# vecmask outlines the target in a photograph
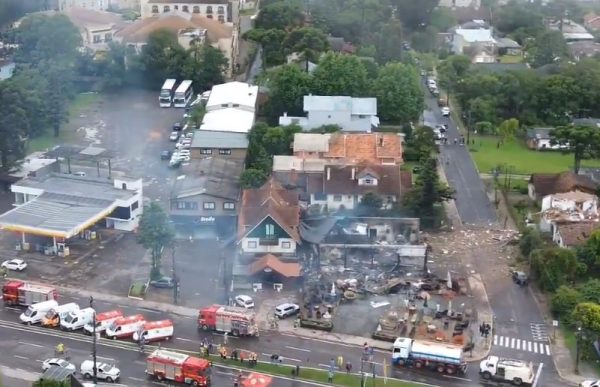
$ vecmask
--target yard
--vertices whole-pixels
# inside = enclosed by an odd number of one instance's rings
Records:
[[[552,151],[545,151],[545,152],[529,150],[521,139],[517,139],[511,140],[505,143],[498,148],[497,144],[499,140],[497,137],[489,136],[471,136],[471,141],[475,141],[469,147],[473,159],[480,173],[489,173],[495,168],[500,165],[513,168],[513,174],[519,174],[528,175],[532,173],[555,173],[564,171],[572,168],[573,164],[573,155]],[[600,166],[600,160],[582,160],[582,166],[587,167],[596,167]]]
[[[59,137],[55,137],[51,129],[47,129],[44,135],[30,139],[27,144],[27,153],[46,150],[60,144],[75,142],[76,136],[76,128],[72,128],[70,124],[73,121],[96,101],[98,100],[100,94],[94,93],[83,93],[77,95],[71,103],[69,107],[69,123],[64,124],[62,125]]]

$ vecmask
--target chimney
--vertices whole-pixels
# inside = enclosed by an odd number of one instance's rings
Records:
[[[356,168],[352,167],[351,172],[351,180],[355,180],[356,176]]]
[[[327,176],[326,177],[328,182],[330,179],[331,169],[332,168],[328,167],[326,169],[326,174]]]

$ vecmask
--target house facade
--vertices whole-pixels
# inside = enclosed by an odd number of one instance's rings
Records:
[[[310,205],[317,206],[327,211],[352,210],[357,208],[365,194],[373,193],[382,199],[382,209],[391,209],[396,202],[400,200],[404,192],[412,186],[411,172],[401,171],[398,165],[372,165],[350,166],[327,165],[323,174],[316,175],[309,177],[307,190],[310,195]]]
[[[232,22],[232,2],[228,0],[141,0],[141,18],[147,18],[173,12],[196,14],[202,15],[210,19],[216,20],[222,23]],[[235,2],[238,7],[239,3]]]
[[[484,28],[472,29],[457,28],[452,37],[452,51],[456,54],[463,54],[470,49],[483,49],[494,52],[496,47],[496,41],[493,37],[492,30]]]
[[[298,230],[300,214],[298,202],[298,196],[295,192],[287,190],[271,177],[261,188],[243,190],[238,226],[238,245],[242,254],[259,256],[267,254],[286,255],[295,255],[297,245],[301,243]]]
[[[528,183],[528,196],[535,201],[541,201],[545,196],[554,194],[572,192],[582,192],[590,194],[595,194],[597,188],[597,184],[593,182],[590,177],[576,174],[570,170],[555,174],[532,174]]]
[[[559,149],[565,145],[557,144],[551,144],[551,138],[550,133],[553,128],[532,128],[527,130],[526,135],[526,143],[529,149],[536,150],[555,150]]]
[[[182,174],[178,176],[173,185],[170,198],[169,215],[180,237],[194,237],[207,231],[220,236],[230,236],[235,230],[240,192],[239,176],[243,169],[243,162],[216,158],[208,158],[194,161],[181,169]]]
[[[338,125],[343,131],[356,132],[371,132],[372,128],[379,127],[379,119],[377,115],[377,102],[376,98],[355,98],[344,96],[317,96],[309,95],[304,97],[303,104],[303,110],[307,113],[307,117],[292,117],[285,114],[279,118],[279,124],[285,126],[294,124],[298,125],[307,131],[327,125]]]
[[[598,214],[597,197],[593,194],[581,192],[567,192],[565,193],[559,193],[545,196],[542,200],[541,207],[541,218],[539,226],[541,232],[551,232],[555,234],[555,228],[557,224],[584,222],[598,222],[599,218]]]
[[[246,133],[228,132],[215,132],[211,131],[197,130],[194,134],[191,145],[190,152],[192,158],[197,159],[212,157],[234,160],[244,161],[246,157],[248,144],[248,139]]]
[[[67,11],[75,7],[80,8],[84,8],[89,10],[104,11],[108,10],[111,6],[111,0],[58,0],[58,10],[62,12]]]
[[[552,235],[552,239],[559,247],[566,248],[573,248],[584,245],[594,231],[600,229],[600,223],[596,221],[591,222],[585,222],[557,224]]]

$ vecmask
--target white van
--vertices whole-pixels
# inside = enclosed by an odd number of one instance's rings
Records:
[[[20,321],[29,325],[41,322],[48,311],[58,307],[58,302],[55,300],[49,300],[30,305],[25,312],[20,315]]]
[[[105,363],[101,362],[97,362],[96,365],[97,375],[97,379],[104,380],[110,383],[119,381],[120,376],[120,370],[116,367],[112,365]],[[81,363],[80,370],[81,373],[85,379],[90,379],[93,375],[93,370],[94,362],[91,360],[86,360]]]
[[[140,341],[140,333],[145,342],[157,341],[164,340],[168,340],[172,338],[174,330],[172,321],[168,320],[159,321],[149,322],[145,323],[141,329],[133,334],[133,341]]]
[[[123,313],[119,310],[113,310],[96,314],[96,333],[101,333],[105,331],[114,321],[122,317]],[[84,333],[92,335],[94,330],[93,321],[84,326]]]
[[[69,313],[65,318],[60,320],[61,330],[68,330],[72,331],[76,330],[81,329],[87,324],[92,322],[94,317],[95,309],[88,307],[75,312]]]
[[[74,303],[67,303],[51,309],[47,312],[43,319],[41,323],[42,326],[51,327],[56,327],[60,325],[60,321],[64,319],[69,313],[78,311],[80,308],[78,304]]]
[[[105,331],[106,337],[114,339],[120,339],[125,338],[132,337],[134,333],[139,331],[142,326],[146,323],[145,319],[142,315],[138,314],[139,315],[134,315],[120,318],[114,321]]]

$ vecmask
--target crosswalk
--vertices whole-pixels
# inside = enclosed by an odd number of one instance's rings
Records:
[[[503,347],[545,355],[551,356],[550,346],[545,342],[540,342],[524,340],[516,338],[496,335],[494,335],[493,340],[493,345]]]

